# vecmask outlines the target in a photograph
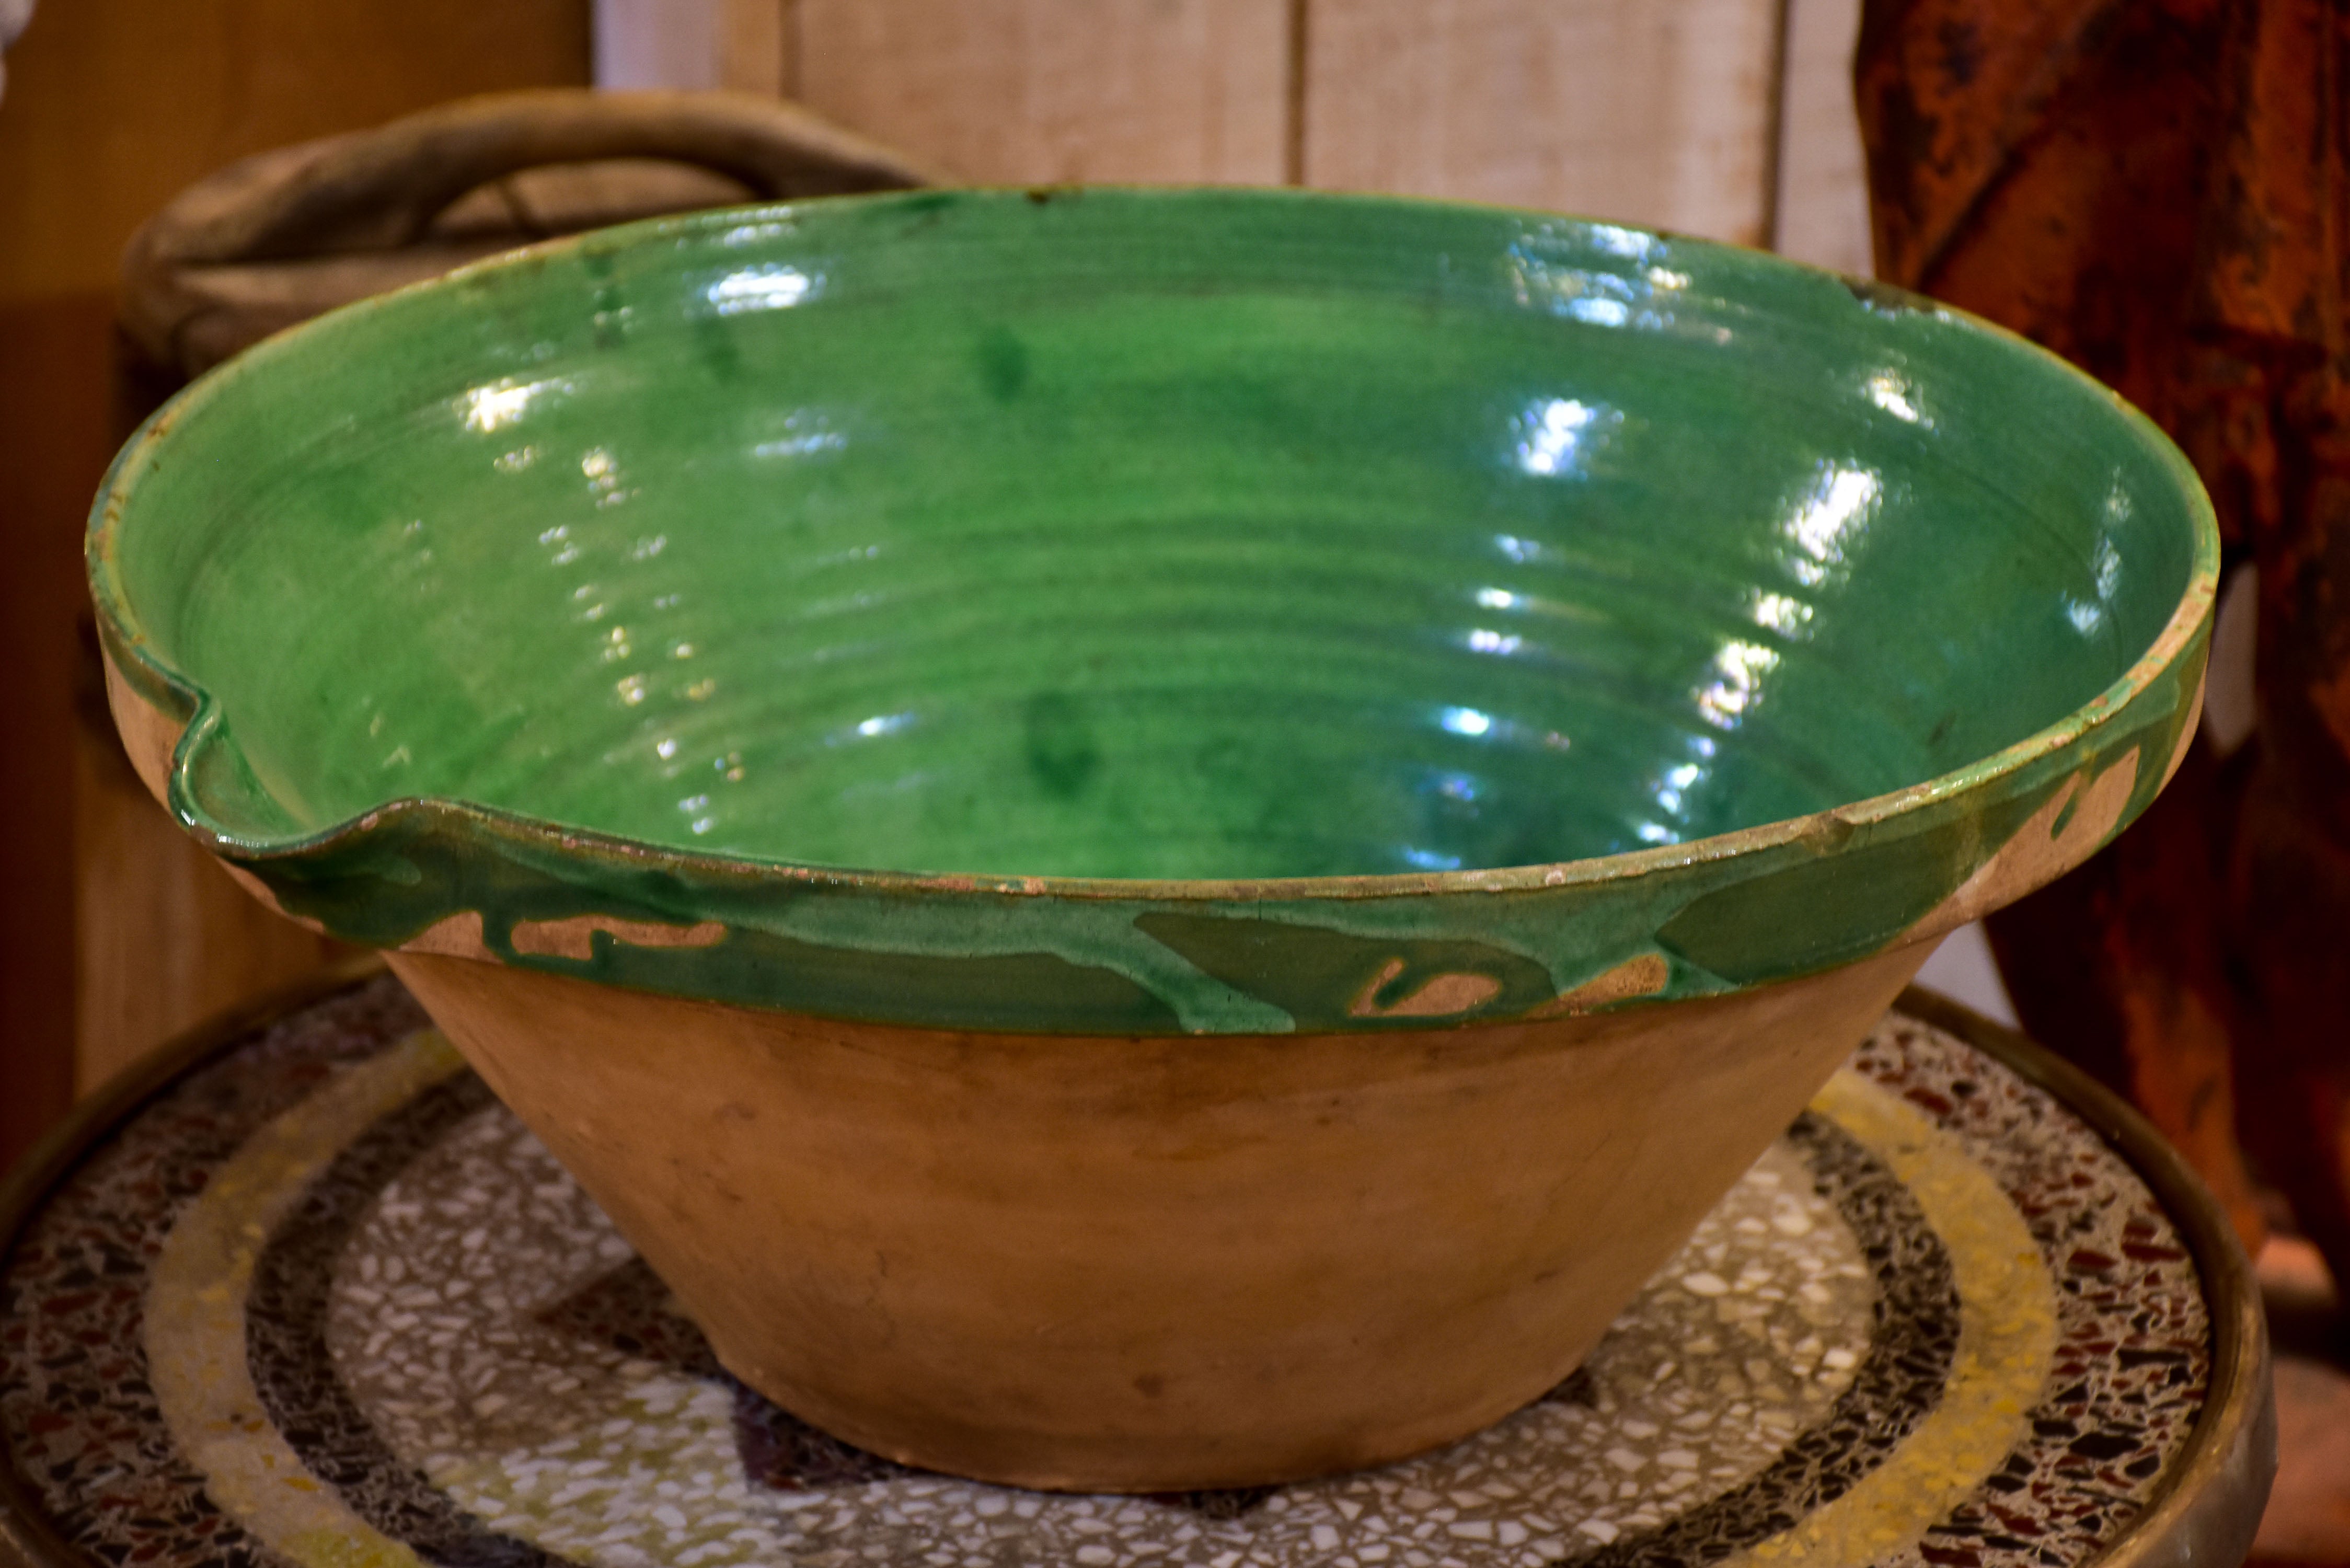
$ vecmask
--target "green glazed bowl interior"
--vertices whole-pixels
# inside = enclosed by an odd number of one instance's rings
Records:
[[[1600,223],[1425,203],[1271,192],[924,192],[711,214],[562,243],[348,310],[267,344],[192,389],[125,452],[92,531],[92,575],[115,661],[142,697],[192,722],[172,785],[176,810],[293,908],[360,939],[394,942],[461,909],[541,919],[589,909],[778,935],[758,900],[779,867],[844,868],[792,883],[911,901],[1007,888],[1070,903],[1068,937],[1032,931],[1021,950],[1117,971],[1195,1029],[1337,1018],[1345,1000],[1219,1011],[1128,951],[1150,914],[1296,900],[1285,919],[1337,929],[1310,909],[1416,897],[1380,929],[1494,945],[1543,971],[1504,1006],[1523,1009],[1633,953],[1661,952],[1676,995],[1804,971],[1879,945],[1953,888],[2084,756],[2040,766],[2127,708],[2150,753],[2189,724],[2214,551],[2207,505],[2175,451],[2106,391],[2022,343],[1926,305],[1750,253]],[[1877,800],[1882,822],[2002,780],[1909,860],[1881,859],[1879,892],[1790,901],[1731,956],[1658,934],[1703,895],[1784,867],[1751,831]],[[1558,909],[1429,914],[1430,897],[1712,867],[1617,919]],[[498,841],[463,873],[403,848],[412,876],[360,852],[400,802],[446,803],[442,827]],[[784,982],[660,979],[629,982],[791,1003]],[[864,951],[870,942],[801,910],[788,940]],[[899,945],[967,959],[991,940],[944,934]],[[1213,984],[1268,999],[1176,940]],[[2166,751],[2141,766],[2132,812],[2150,800]]]

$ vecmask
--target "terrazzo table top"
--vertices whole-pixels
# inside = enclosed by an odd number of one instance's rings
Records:
[[[2273,1421],[2257,1298],[2209,1202],[2128,1113],[2048,1056],[1929,994],[1913,991],[1557,1390],[1478,1436],[1385,1469],[1274,1489],[1135,1498],[1029,1494],[908,1469],[830,1439],[735,1382],[594,1204],[472,1075],[394,981],[374,974],[284,1004],[162,1054],[14,1177],[0,1219],[0,1563],[512,1568],[762,1564],[1093,1565],[1678,1568],[1716,1563],[2064,1568],[2089,1563],[2234,1564],[2248,1551],[2272,1467]]]

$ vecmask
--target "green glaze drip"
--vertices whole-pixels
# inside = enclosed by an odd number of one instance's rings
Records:
[[[1724,247],[1539,215],[1290,192],[922,193],[711,214],[558,244],[332,317],[263,347],[192,389],[125,452],[92,524],[90,566],[110,655],[140,698],[187,726],[172,788],[182,818],[296,911],[349,939],[391,946],[469,912],[505,961],[686,995],[933,1025],[1116,1033],[1367,1028],[1431,978],[1469,975],[1470,1019],[1519,1016],[1635,956],[1666,957],[1670,999],[1808,973],[1898,941],[2072,778],[2139,749],[2137,815],[2192,713],[2217,550],[2207,504],[2175,450],[2106,392],[2037,350],[1924,302]],[[726,928],[711,945],[646,948],[598,935],[586,961],[517,947],[515,927],[582,916]]]

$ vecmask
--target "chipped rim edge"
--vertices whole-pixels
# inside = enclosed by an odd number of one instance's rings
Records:
[[[2145,1116],[2088,1074],[2036,1042],[1933,990],[1912,983],[1897,998],[1891,1010],[1951,1033],[2072,1109],[2143,1180],[2182,1234],[2200,1280],[2211,1327],[2210,1369],[2206,1396],[2183,1447],[2144,1506],[2118,1538],[2079,1568],[2234,1568],[2249,1556],[2276,1471],[2277,1419],[2264,1308],[2250,1262],[2231,1225],[2203,1180]]]
[[[120,577],[116,560],[122,514],[172,428],[245,374],[389,307],[536,265],[575,250],[646,246],[757,216],[787,219],[847,202],[872,207],[949,194],[972,200],[1032,200],[1037,192],[1023,187],[959,187],[811,199],[666,216],[538,243],[349,304],[276,334],[195,380],[150,417],[117,453],[94,500],[85,538],[85,572],[107,644],[144,679],[130,681],[142,701],[179,724],[167,786],[173,815],[211,851],[253,867],[328,853],[392,817],[420,815],[598,859],[712,877],[778,876],[795,881],[929,896],[1011,895],[1081,901],[1296,903],[1608,885],[1669,867],[1716,862],[1799,842],[1828,827],[1872,826],[2001,783],[2074,746],[2135,707],[2203,633],[2217,599],[2220,548],[2213,504],[2187,456],[2149,417],[2101,381],[2012,330],[1949,305],[1747,247],[1570,214],[1429,198],[1203,185],[1170,188],[1102,185],[1068,192],[1133,202],[1235,197],[1274,204],[1341,204],[1632,230],[1672,245],[1693,245],[1753,270],[1806,275],[1852,289],[1857,309],[1880,309],[1872,296],[1897,295],[1919,313],[1998,340],[2039,373],[2077,384],[2109,405],[2120,421],[2119,436],[2136,441],[2181,483],[2194,538],[2188,576],[2165,626],[2121,675],[2095,696],[2048,725],[1959,768],[1875,796],[1679,844],[1518,867],[1308,877],[1167,879],[982,875],[822,865],[778,857],[700,852],[447,795],[396,796],[317,830],[273,838],[224,833],[194,796],[192,765],[201,748],[219,742],[221,707],[205,686],[157,658]],[[182,711],[169,712],[140,686],[167,691]]]

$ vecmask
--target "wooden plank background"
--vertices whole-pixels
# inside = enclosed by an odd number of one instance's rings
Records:
[[[1284,0],[798,0],[790,8],[790,78],[800,99],[816,110],[978,182],[1106,182],[1275,183],[1287,175],[1288,6]]]
[[[1768,242],[1776,102],[1777,0],[1313,0],[1304,30],[1303,182],[1323,188],[1406,192],[1575,212],[1757,244]]]
[[[974,182],[1280,182],[1485,201],[1612,218],[1784,250],[1816,264],[1868,271],[1866,197],[1848,76],[1861,0],[598,0],[599,79],[609,85],[733,86],[777,90]]]

